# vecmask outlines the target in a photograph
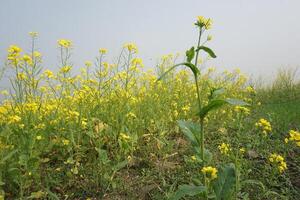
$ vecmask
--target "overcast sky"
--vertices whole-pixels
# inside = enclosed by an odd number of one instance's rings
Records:
[[[300,0],[294,0],[165,0],[23,0],[0,0],[0,60],[3,64],[6,54],[7,47],[12,44],[20,45],[24,50],[29,50],[30,42],[28,32],[35,31],[39,33],[38,48],[42,52],[45,68],[55,69],[58,63],[57,59],[58,53],[57,40],[63,38],[72,40],[74,44],[73,59],[75,66],[82,66],[86,60],[93,60],[100,47],[108,48],[110,58],[117,56],[124,42],[135,42],[139,48],[139,55],[144,61],[148,68],[154,67],[160,57],[166,54],[179,52],[183,53],[186,49],[195,44],[197,34],[193,24],[197,16],[201,15],[212,18],[214,22],[211,32],[214,40],[208,45],[214,49],[218,57],[207,65],[218,67],[221,70],[239,67],[243,72],[257,76],[261,74],[272,74],[280,67],[292,67],[300,65]]]

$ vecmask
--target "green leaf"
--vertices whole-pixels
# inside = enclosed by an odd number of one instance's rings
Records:
[[[200,110],[199,115],[200,118],[203,119],[205,118],[209,111],[216,109],[228,103],[227,101],[220,99],[216,99],[209,101],[208,105],[205,106]]]
[[[195,75],[199,74],[200,72],[198,68],[194,65],[191,63],[185,62],[183,63],[177,64],[173,66],[163,73],[157,80],[158,81],[162,80],[162,78],[163,78],[169,73],[177,67],[182,65],[186,66],[190,68],[194,74]]]
[[[190,49],[186,51],[187,62],[189,62],[190,63],[194,57],[195,55],[195,51],[194,47],[191,47]]]
[[[201,109],[198,115],[201,119],[204,119],[208,113],[212,110],[214,110],[223,106],[227,104],[234,105],[238,106],[236,105],[244,106],[248,105],[247,103],[241,100],[235,99],[224,99],[226,100],[220,99],[214,99],[210,101],[209,100],[208,104]]]
[[[206,191],[206,187],[204,186],[187,185],[186,185],[180,185],[178,189],[174,195],[169,199],[172,200],[178,200],[184,197],[185,196],[193,196],[201,194],[205,192]]]
[[[216,199],[219,200],[231,199],[235,187],[236,181],[236,170],[234,164],[231,163],[222,168],[218,170],[218,177],[216,181],[214,182],[213,187],[214,191],[216,195]]]
[[[183,63],[184,65],[190,68],[195,76],[201,72],[199,70],[194,64],[190,63]]]
[[[205,46],[201,46],[199,47],[198,47],[196,51],[203,50],[207,53],[213,58],[216,58],[216,56],[214,52],[209,48]]]
[[[178,124],[183,133],[188,139],[192,144],[194,146],[199,146],[198,140],[197,139],[197,135],[199,135],[200,131],[200,125],[197,123],[192,122],[190,121],[178,120]]]
[[[241,100],[237,99],[227,99],[225,100],[228,104],[233,105],[245,106],[249,105],[249,104]]]

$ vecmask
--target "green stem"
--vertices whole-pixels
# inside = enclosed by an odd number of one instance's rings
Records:
[[[201,158],[204,164],[204,121],[202,118],[200,121],[200,127],[201,125],[200,129],[201,143]]]
[[[204,163],[204,125],[204,119],[200,119],[200,126],[201,132],[200,130],[201,148],[201,158]],[[202,107],[202,104],[200,94],[200,90],[198,80],[198,75],[194,73],[195,83],[197,91],[198,104],[199,110],[200,111]],[[200,45],[202,33],[202,28],[199,28],[199,36],[197,46],[196,50],[197,49],[198,49]],[[197,67],[199,52],[198,50],[196,53],[195,64],[196,68]]]
[[[196,50],[200,47],[200,43],[202,34],[202,28],[199,28],[199,36]],[[198,59],[199,53],[199,51],[197,51],[196,54],[195,63],[196,68],[197,66]]]

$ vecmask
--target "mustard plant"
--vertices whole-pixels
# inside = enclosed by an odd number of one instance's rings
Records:
[[[247,105],[244,101],[233,99],[225,99],[221,98],[221,94],[223,94],[225,90],[224,88],[210,88],[210,93],[208,97],[201,96],[201,85],[199,85],[199,80],[201,76],[201,72],[198,65],[199,53],[203,51],[206,53],[212,58],[216,58],[215,52],[204,44],[212,39],[209,35],[203,43],[202,38],[204,37],[204,33],[212,27],[212,19],[199,16],[195,24],[198,30],[198,40],[195,46],[186,51],[186,61],[173,66],[160,76],[159,80],[163,79],[166,75],[177,67],[182,66],[188,67],[192,72],[196,89],[198,107],[195,112],[199,119],[199,124],[195,123],[195,122],[179,120],[178,124],[191,143],[197,157],[200,159],[203,169],[205,168],[212,158],[212,154],[205,148],[205,121],[207,116],[210,112],[219,108],[227,104],[234,105]],[[224,169],[220,170],[222,173],[216,181],[217,186],[214,189],[217,200],[224,197],[225,193],[230,196],[232,188],[228,187],[226,192],[222,191],[222,186],[225,182],[221,180],[228,178],[226,181],[230,180],[237,175],[234,173],[236,173],[234,165],[227,165]],[[187,194],[185,191],[195,191],[191,194],[197,195],[203,193],[206,198],[208,198],[210,186],[206,178],[203,178],[203,182],[204,187],[200,186],[187,186],[179,187],[179,189],[175,195],[174,199],[178,199]],[[235,180],[230,182],[232,187],[235,183]],[[221,187],[217,184],[221,181]],[[204,99],[208,99],[206,104]]]

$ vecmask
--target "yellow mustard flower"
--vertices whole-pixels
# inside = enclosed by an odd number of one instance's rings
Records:
[[[8,50],[9,55],[15,56],[20,54],[19,53],[23,50],[21,48],[16,45],[11,45]]]
[[[300,146],[300,132],[295,130],[290,130],[289,133],[289,138],[285,138],[285,142],[288,143],[290,141],[295,142],[295,143],[299,148]]]
[[[234,110],[237,112],[240,112],[246,114],[244,115],[249,115],[250,113],[250,109],[247,108],[243,106],[235,106]]]
[[[263,119],[260,119],[257,123],[256,121],[255,126],[261,130],[264,135],[264,136],[268,136],[266,135],[273,130],[272,129],[270,122],[269,122],[265,119],[261,118]]]
[[[64,39],[60,39],[59,41],[58,39],[58,45],[61,47],[66,48],[70,48],[72,46],[72,42],[69,40]]]
[[[241,154],[244,154],[245,152],[245,148],[241,147],[239,150]]]
[[[40,135],[36,136],[37,141],[38,140],[41,140],[43,138],[41,137],[43,136]]]
[[[45,76],[50,79],[53,78],[54,78],[54,76],[53,72],[49,70],[45,70],[44,73]]]
[[[64,146],[68,146],[70,142],[69,140],[65,139],[63,139],[62,142]]]
[[[222,143],[222,144],[218,146],[218,148],[222,154],[227,155],[228,155],[228,152],[231,151],[230,145],[225,143]]]
[[[129,52],[136,53],[138,52],[137,46],[133,43],[127,43],[124,45],[124,49],[125,47]]]
[[[20,117],[17,115],[12,115],[14,116],[9,116],[8,119],[8,123],[11,124],[17,123],[21,121],[21,117]]]
[[[60,71],[63,73],[68,73],[72,68],[72,67],[67,65],[62,67],[61,67]]]
[[[197,159],[195,155],[193,155],[192,157],[191,155],[191,160],[196,161]]]
[[[287,169],[287,165],[284,159],[281,155],[274,153],[270,155],[269,158],[270,163],[271,163],[277,166],[278,169],[280,173],[282,173]]]
[[[250,93],[255,94],[256,93],[255,89],[251,86],[247,86],[246,89],[247,92]]]
[[[99,51],[100,54],[106,54],[107,53],[107,49],[103,48],[100,48]]]
[[[33,57],[38,58],[40,58],[42,55],[40,52],[36,51],[33,52]]]
[[[199,16],[198,15],[197,20],[195,24],[201,28],[203,27],[207,30],[211,29],[212,25],[212,21],[213,23],[212,19],[208,18],[206,18],[203,16]]]
[[[217,174],[218,170],[215,168],[211,166],[206,166],[207,167],[203,167],[201,170],[201,171],[207,179],[212,180],[217,178]]]
[[[20,80],[26,80],[27,78],[26,74],[23,72],[21,72],[17,74],[17,79]]]
[[[23,56],[23,59],[26,63],[31,64],[32,64],[32,60],[31,56],[30,56],[26,54]]]

